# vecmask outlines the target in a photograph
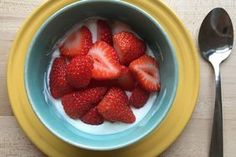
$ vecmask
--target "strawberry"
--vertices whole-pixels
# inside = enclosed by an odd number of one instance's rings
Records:
[[[70,57],[73,57],[77,55],[86,55],[91,47],[92,45],[92,35],[88,28],[86,26],[82,26],[80,29],[75,32],[74,32],[71,34],[69,36],[65,41],[60,47],[60,52],[61,50],[62,55]]]
[[[62,57],[58,57],[60,58],[56,58],[53,62],[49,78],[49,82],[50,90],[51,93],[54,98],[58,98],[73,91],[73,89],[68,83],[66,80],[66,62],[64,58]]]
[[[139,108],[143,107],[146,103],[149,97],[149,93],[143,89],[139,86],[137,85],[133,91],[132,91],[129,101],[129,105],[131,105],[135,107],[135,108]]]
[[[124,91],[122,89],[113,87],[107,93],[97,107],[98,109],[98,111],[106,120],[114,122],[114,121],[118,121],[126,123],[132,123],[136,120],[135,116],[132,111],[128,105],[128,97]]]
[[[66,74],[66,78],[69,84],[74,87],[77,88],[81,88],[86,87],[89,83],[92,76],[93,62],[92,58],[89,56],[78,56],[74,58],[73,58],[67,66]]]
[[[130,63],[129,67],[131,71],[134,75],[141,86],[146,90],[150,92],[159,91],[160,89],[160,80],[158,68],[158,65],[156,61],[153,57],[147,55],[143,55],[143,56],[137,59]]]
[[[114,47],[117,53],[120,60],[121,64],[128,65],[129,65],[129,63],[138,58],[144,54],[146,50],[146,46],[143,40],[140,39],[136,37],[133,33],[129,32],[122,32],[115,34],[113,37],[113,41]]]
[[[96,88],[91,88],[85,89],[63,96],[61,100],[62,102],[63,107],[67,115],[72,118],[75,119],[82,117],[84,115],[92,108],[102,99],[106,92],[107,88],[105,87],[94,87]]]
[[[97,108],[95,107],[91,109],[82,117],[81,116],[81,121],[83,121],[85,123],[93,125],[98,125],[103,123],[104,122],[104,118],[99,114]]]
[[[119,87],[120,87],[125,90],[131,91],[134,87],[135,83],[134,77],[133,77],[131,72],[130,72],[129,68],[128,68],[124,66],[122,66],[121,75],[117,80]]]
[[[135,82],[135,80],[130,71],[129,68],[125,67],[126,66],[121,66],[121,75],[118,79],[106,80],[95,80],[93,78],[90,82],[89,86],[94,87],[100,86],[113,87],[118,87],[123,89],[124,90],[130,91],[134,88]]]
[[[97,41],[89,51],[88,54],[93,57],[94,63],[94,67],[92,71],[92,77],[97,80],[104,80],[111,79],[115,79],[119,77],[121,72],[121,66],[119,62],[119,60],[114,49],[110,45],[103,41]]]
[[[97,41],[103,41],[107,43],[112,46],[113,45],[112,36],[112,32],[110,27],[107,22],[108,21],[102,20],[97,20]]]
[[[131,28],[126,24],[122,22],[118,21],[113,21],[112,24],[112,33],[115,34],[125,31],[131,32]]]
[[[117,80],[99,80],[91,79],[90,84],[89,82],[89,87],[110,87],[117,86]]]

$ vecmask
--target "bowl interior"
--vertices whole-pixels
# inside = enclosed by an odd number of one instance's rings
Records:
[[[57,136],[68,143],[84,148],[96,150],[110,150],[126,146],[139,140],[153,130],[164,118],[168,112],[175,96],[178,78],[178,67],[174,50],[172,47],[167,35],[158,23],[149,15],[133,5],[120,1],[100,1],[88,1],[76,2],[65,7],[58,11],[50,17],[47,20],[37,31],[28,50],[25,66],[25,83],[29,100],[31,103],[33,109],[39,118],[46,127]],[[93,17],[95,16],[103,17],[114,20],[119,20],[129,24],[136,33],[145,40],[158,60],[160,65],[161,86],[161,90],[147,114],[137,123],[131,127],[123,131],[113,134],[97,135],[85,132],[75,128],[71,125],[61,116],[55,113],[55,108],[51,101],[45,100],[45,79],[52,55],[52,50],[56,42],[65,35],[66,32],[79,22],[89,17]],[[96,131],[96,127],[92,128]]]

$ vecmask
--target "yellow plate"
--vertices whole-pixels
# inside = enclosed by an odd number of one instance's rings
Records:
[[[118,150],[102,152],[92,151],[77,148],[66,143],[59,139],[46,129],[44,125],[39,120],[34,113],[28,100],[24,83],[24,63],[28,47],[36,31],[48,17],[67,4],[74,2],[74,0],[52,0],[46,2],[35,11],[27,20],[21,29],[18,33],[11,50],[8,63],[8,69],[7,80],[9,96],[14,113],[19,123],[25,132],[38,148],[48,155],[58,157],[89,157],[93,156],[100,157],[108,156],[117,157],[124,156],[126,157],[131,156],[148,157],[158,155],[168,147],[180,134],[189,120],[194,109],[198,94],[199,88],[199,62],[196,50],[191,38],[184,26],[172,11],[162,2],[158,0],[125,0],[128,2],[134,4],[153,16],[162,26],[168,34],[176,50],[176,54],[179,65],[179,80],[176,97],[169,113],[161,125],[145,138],[137,143],[127,147]]]

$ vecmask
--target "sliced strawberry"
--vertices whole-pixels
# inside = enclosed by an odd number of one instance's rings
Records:
[[[96,87],[94,88],[90,88],[79,91],[63,96],[61,100],[62,102],[63,107],[67,115],[72,118],[75,119],[82,117],[84,115],[92,108],[102,99],[106,92],[107,88],[103,87]]]
[[[86,26],[82,26],[80,29],[75,32],[72,33],[65,41],[60,47],[60,52],[61,50],[62,55],[70,57],[73,57],[77,55],[86,55],[91,47],[92,45],[92,35],[88,28]]]
[[[125,90],[131,91],[134,87],[135,83],[135,81],[134,77],[133,77],[131,72],[130,72],[129,68],[125,67],[126,66],[122,66],[121,75],[117,80],[119,87],[120,87]]]
[[[98,111],[104,118],[105,119],[112,122],[117,121],[127,123],[132,123],[136,120],[135,116],[132,111],[128,105],[128,97],[124,91],[122,89],[113,87],[109,90],[97,107],[98,109]]]
[[[92,79],[90,82],[89,86],[94,87],[100,86],[111,87],[118,87],[123,89],[124,90],[131,91],[133,89],[136,82],[129,69],[130,68],[124,67],[126,66],[121,66],[121,75],[118,79],[106,80],[96,80]]]
[[[92,58],[89,56],[78,56],[74,58],[73,58],[67,66],[66,74],[66,78],[69,84],[76,88],[81,88],[86,87],[89,83],[91,79],[92,76],[93,62]]]
[[[125,65],[129,65],[129,63],[138,58],[144,54],[146,50],[146,46],[143,40],[140,39],[136,37],[133,33],[129,32],[122,32],[115,34],[113,37],[113,41],[114,47],[117,53],[121,63]]]
[[[143,55],[143,56],[137,59],[130,63],[129,67],[131,71],[134,75],[141,86],[146,90],[150,92],[159,91],[160,89],[160,79],[159,74],[158,65],[156,61],[153,57],[147,55]]]
[[[135,107],[135,108],[139,108],[143,107],[146,103],[149,97],[149,92],[146,91],[139,86],[137,85],[134,90],[133,90],[129,100],[129,104]]]
[[[94,63],[94,67],[92,71],[92,76],[93,78],[98,80],[115,79],[119,77],[121,72],[121,66],[119,62],[119,60],[115,51],[112,47],[105,42],[103,41],[99,41],[95,43],[91,49],[90,49],[88,54],[93,57]]]
[[[106,22],[108,21],[103,20],[99,20],[101,19],[97,20],[97,41],[103,41],[107,43],[112,46],[113,45],[112,36],[112,32],[110,27],[108,23]]]
[[[98,80],[92,79],[89,84],[89,87],[112,87],[117,86],[117,80]]]
[[[81,122],[82,121],[85,123],[93,125],[99,125],[103,123],[104,122],[104,118],[99,114],[97,108],[95,107],[91,109],[81,118]]]
[[[112,33],[114,34],[119,33],[125,31],[131,32],[131,28],[126,24],[122,22],[118,21],[113,21],[112,26]]]
[[[49,82],[50,90],[51,93],[54,98],[58,98],[73,91],[73,89],[68,83],[66,80],[66,62],[64,58],[62,57],[58,57],[60,58],[56,58],[53,62],[49,78]]]

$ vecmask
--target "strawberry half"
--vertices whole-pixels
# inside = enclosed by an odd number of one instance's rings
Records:
[[[129,65],[129,63],[143,55],[145,55],[144,54],[146,50],[146,46],[143,40],[140,39],[136,37],[133,33],[129,32],[122,32],[115,34],[113,37],[113,41],[114,47],[117,53],[121,63],[125,65]]]
[[[92,45],[92,35],[90,31],[86,26],[82,26],[80,29],[75,32],[74,32],[71,34],[69,36],[65,41],[60,47],[60,51],[62,54],[63,55],[69,57],[73,57],[77,55],[86,55],[91,47]]]
[[[73,91],[73,89],[68,83],[66,80],[66,62],[64,58],[62,57],[58,57],[60,58],[56,58],[53,62],[49,78],[49,83],[51,95],[55,98],[58,98]]]
[[[97,20],[97,41],[103,41],[107,43],[112,46],[113,45],[112,36],[112,32],[110,27],[107,22],[108,21],[103,20],[99,20],[101,19]]]
[[[139,108],[143,107],[146,103],[149,97],[149,92],[146,91],[139,86],[137,85],[134,90],[133,90],[129,100],[129,105],[131,105],[135,107],[135,108]]]
[[[81,88],[86,87],[89,83],[91,79],[92,76],[93,62],[92,58],[89,56],[78,56],[74,58],[73,58],[67,66],[66,74],[66,78],[69,84],[74,87],[77,88]]]
[[[98,111],[106,120],[114,122],[114,121],[118,121],[126,123],[132,123],[136,120],[135,116],[132,111],[128,105],[128,97],[124,91],[122,89],[113,87],[109,90],[97,107],[98,109]]]
[[[97,80],[91,79],[90,84],[89,82],[89,87],[112,87],[117,86],[117,80]]]
[[[82,121],[87,124],[95,125],[99,125],[103,123],[104,122],[104,118],[99,114],[97,108],[95,107],[91,109],[81,118],[81,122]]]
[[[117,80],[119,87],[120,87],[125,90],[131,91],[134,87],[135,86],[135,82],[134,77],[133,77],[131,72],[130,72],[129,68],[125,67],[126,66],[122,66],[121,75]]]
[[[61,99],[64,110],[68,116],[74,119],[76,119],[81,117],[84,115],[100,101],[106,93],[107,89],[106,87],[96,87],[94,88],[90,88],[79,91],[63,96],[62,99]]]
[[[110,45],[103,41],[99,41],[95,43],[89,51],[88,53],[91,57],[92,56],[94,63],[94,67],[92,71],[92,77],[95,79],[100,80],[115,79],[119,77],[121,72],[121,64],[120,66],[119,60],[115,51]]]
[[[156,61],[153,57],[147,55],[143,55],[143,56],[137,59],[130,63],[129,67],[131,71],[134,75],[141,86],[146,90],[150,92],[159,91],[160,89],[160,79],[159,74],[158,65]]]

